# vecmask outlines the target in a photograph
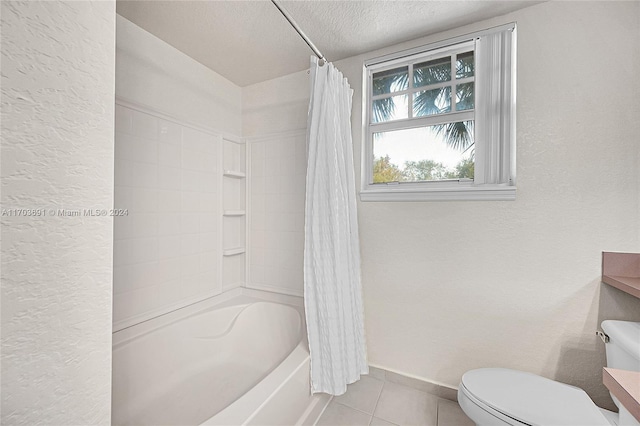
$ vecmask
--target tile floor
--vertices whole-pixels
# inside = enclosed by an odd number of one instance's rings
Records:
[[[316,426],[389,426],[398,425],[443,426],[474,426],[473,422],[466,416],[457,403],[411,387],[369,376],[362,376],[361,380],[349,386],[346,393],[332,400],[318,421]]]

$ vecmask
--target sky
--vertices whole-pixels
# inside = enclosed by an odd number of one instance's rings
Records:
[[[462,159],[470,156],[470,150],[464,154],[460,151],[449,147],[444,141],[443,137],[436,134],[432,127],[392,131],[381,133],[374,139],[373,148],[374,158],[389,156],[392,163],[403,169],[406,161],[418,161],[427,159],[442,163],[449,169],[453,170]],[[398,96],[394,98],[396,105],[392,119],[406,118],[407,96]]]
[[[463,155],[461,151],[451,148],[443,141],[442,137],[436,135],[432,128],[416,128],[382,133],[374,141],[373,149],[375,158],[389,156],[391,162],[397,165],[400,169],[404,168],[405,161],[417,161],[428,159],[441,163],[448,168],[453,170],[458,163],[464,158],[468,158],[470,151]]]

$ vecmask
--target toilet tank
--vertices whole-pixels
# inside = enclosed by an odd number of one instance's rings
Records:
[[[640,322],[621,321],[613,320],[604,320],[601,325],[603,330],[610,339],[606,345],[606,350],[607,366],[611,368],[636,371],[640,371]]]

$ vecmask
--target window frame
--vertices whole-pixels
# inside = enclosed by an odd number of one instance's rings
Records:
[[[441,200],[514,200],[516,191],[515,182],[515,130],[512,135],[509,142],[511,147],[508,151],[511,177],[508,183],[490,184],[479,184],[471,179],[454,179],[433,181],[373,183],[373,134],[379,132],[417,128],[456,121],[477,120],[477,97],[473,110],[455,111],[454,101],[450,112],[420,117],[412,117],[412,94],[419,92],[421,88],[413,87],[413,76],[410,70],[414,64],[469,51],[474,51],[474,61],[477,61],[476,40],[483,36],[507,30],[512,30],[511,66],[511,101],[515,106],[515,75],[516,45],[515,22],[500,26],[394,53],[365,61],[363,65],[363,125],[360,199],[364,201],[418,201]],[[372,105],[375,99],[408,94],[408,118],[392,120],[380,123],[371,123]],[[407,65],[409,69],[409,81],[407,89],[389,94],[372,96],[373,74]],[[455,85],[463,83],[468,79],[456,80],[454,73],[448,82],[440,86],[452,86],[451,98],[455,97]],[[510,118],[512,129],[515,129],[515,108],[513,108]],[[472,79],[477,94],[477,68]],[[484,161],[476,157],[476,171],[478,162]],[[451,63],[453,72],[456,63]],[[427,91],[430,86],[423,86]],[[480,170],[487,166],[482,164]],[[474,144],[478,142],[474,136]]]

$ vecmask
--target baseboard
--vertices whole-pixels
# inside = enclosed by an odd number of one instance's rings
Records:
[[[410,375],[376,365],[370,363],[370,376],[382,380],[399,384],[437,396],[441,398],[457,402],[457,388],[443,384],[427,380],[428,379]]]

